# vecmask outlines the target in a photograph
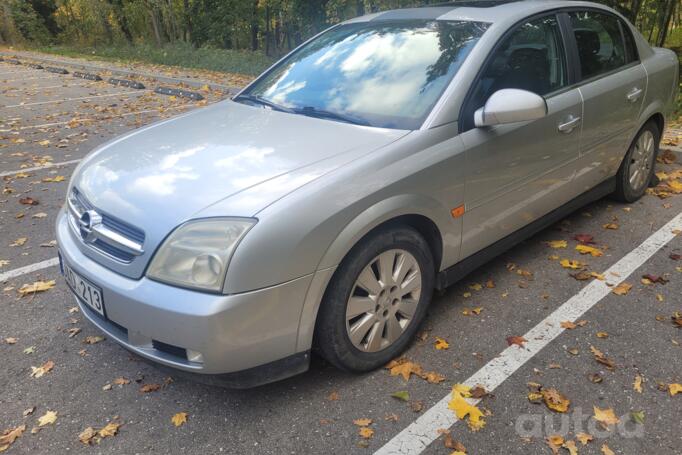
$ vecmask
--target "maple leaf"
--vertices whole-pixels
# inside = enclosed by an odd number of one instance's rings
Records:
[[[607,444],[603,444],[601,448],[601,451],[603,455],[615,455],[615,453],[609,448]]]
[[[39,367],[35,367],[31,366],[32,371],[30,375],[31,377],[38,378],[42,377],[45,374],[49,372],[53,369],[54,365],[54,361],[48,361]]]
[[[612,293],[613,293],[620,296],[627,295],[631,289],[632,285],[628,283],[624,282],[613,288]]]
[[[567,247],[568,245],[566,240],[552,240],[554,241],[549,241],[545,243],[551,248],[558,249],[568,248]]]
[[[359,434],[362,438],[367,439],[368,439],[372,438],[374,434],[374,430],[370,428],[366,427],[363,427],[359,429]]]
[[[568,410],[570,405],[570,401],[557,390],[553,388],[548,389],[543,389],[541,392],[544,401],[547,407],[550,409],[560,413],[564,413]]]
[[[440,350],[445,350],[449,349],[449,343],[444,339],[439,337],[435,337],[436,340],[434,344],[435,349]]]
[[[442,382],[445,380],[445,376],[442,375],[436,372],[430,371],[432,372],[426,372],[420,375],[420,377],[428,382],[433,384],[437,384]]]
[[[563,445],[565,441],[563,437],[559,435],[551,435],[546,438],[546,442],[552,451],[554,455],[558,455],[559,453],[559,448]]]
[[[482,412],[475,406],[469,403],[461,393],[457,389],[455,385],[452,390],[452,397],[448,404],[448,408],[455,412],[458,419],[463,420],[468,416],[468,421],[467,421],[469,428],[473,431],[477,431],[484,427],[485,423]]]
[[[609,408],[605,409],[601,409],[595,406],[594,407],[594,419],[608,427],[610,425],[614,425],[620,422],[620,420],[614,413],[613,409]]]
[[[562,447],[568,450],[570,455],[578,455],[578,453],[576,445],[574,441],[570,440],[569,440],[562,444]]]
[[[37,281],[31,284],[25,284],[17,291],[22,297],[30,294],[34,294],[40,292],[44,292],[50,289],[55,286],[56,282],[55,280],[51,280],[47,281]]]
[[[57,419],[57,412],[51,411],[48,410],[45,414],[38,419],[38,426],[41,427],[46,425],[53,424]]]
[[[668,390],[671,396],[674,396],[681,392],[682,392],[682,384],[677,383],[673,383],[668,385]]]
[[[506,338],[506,340],[509,346],[516,345],[520,347],[524,347],[524,342],[525,344],[528,340],[521,336],[511,336]]]
[[[100,437],[105,438],[103,437],[115,436],[118,432],[118,430],[121,425],[121,424],[114,422],[110,422],[102,428],[97,432]]]
[[[581,254],[589,254],[594,257],[599,257],[603,255],[603,253],[600,249],[582,244],[575,246],[576,251],[577,251]]]
[[[369,418],[359,418],[361,419],[357,419],[353,420],[353,423],[358,426],[363,427],[365,427],[371,425],[373,422],[373,420]]]
[[[405,381],[408,381],[412,373],[420,377],[423,373],[422,368],[420,365],[410,361],[405,358],[401,358],[399,359],[391,361],[384,367],[389,370],[391,376],[401,375]]]
[[[187,420],[188,414],[184,412],[179,412],[172,416],[171,421],[172,422],[174,426],[179,427],[185,423],[187,422]]]
[[[86,429],[82,431],[79,435],[79,440],[83,443],[87,445],[91,444],[93,438],[97,435],[97,431],[92,427],[87,427]]]
[[[589,434],[585,433],[576,433],[576,438],[580,441],[582,445],[586,445],[591,441],[593,440],[593,436]]]

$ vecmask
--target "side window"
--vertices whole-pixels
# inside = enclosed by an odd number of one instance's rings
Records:
[[[463,121],[464,130],[473,128],[473,111],[483,106],[489,97],[498,90],[512,88],[530,91],[542,96],[568,85],[565,53],[558,20],[554,14],[529,21],[517,27],[493,52],[476,84],[466,108],[472,115],[467,115]]]
[[[627,24],[622,21],[619,21],[622,28],[623,34],[625,41],[626,58],[626,62],[629,63],[639,61],[639,57],[637,48],[632,32]]]
[[[625,46],[618,18],[609,14],[590,11],[570,12],[571,21],[577,44],[581,67],[582,79],[590,78],[614,70],[626,64]]]

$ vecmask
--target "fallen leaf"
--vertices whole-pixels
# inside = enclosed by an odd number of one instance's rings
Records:
[[[422,367],[419,365],[404,358],[400,358],[402,359],[393,360],[388,363],[385,368],[389,370],[391,376],[401,375],[405,381],[408,381],[412,373],[420,377],[423,374]]]
[[[521,336],[511,336],[506,338],[506,340],[509,346],[514,345],[516,345],[520,347],[524,347],[524,342],[525,344],[528,340]]]
[[[485,423],[482,412],[475,406],[469,403],[460,392],[458,392],[456,385],[452,390],[452,397],[448,404],[448,408],[453,411],[454,411],[458,419],[463,420],[468,417],[467,421],[469,428],[473,431],[477,431],[484,427]]]
[[[83,341],[83,343],[92,345],[100,342],[104,340],[106,338],[99,336],[87,336]]]
[[[371,425],[373,422],[373,420],[368,418],[359,418],[361,419],[357,419],[353,420],[353,423],[358,426],[363,427],[365,427]]]
[[[543,400],[548,408],[557,412],[562,413],[566,413],[570,406],[570,401],[557,390],[553,388],[549,389],[542,389],[541,392]]]
[[[682,384],[677,383],[673,383],[668,385],[668,390],[671,396],[674,396],[681,392],[682,392]]]
[[[337,401],[339,400],[339,396],[338,392],[334,391],[333,391],[327,396],[327,400],[332,401]]]
[[[620,420],[614,413],[613,409],[609,408],[605,409],[601,409],[595,406],[594,407],[594,419],[599,422],[603,424],[607,427],[610,425],[614,425],[620,422]]]
[[[39,201],[30,197],[25,197],[27,198],[23,198],[19,199],[20,204],[33,206],[38,205],[39,205]]]
[[[554,241],[550,241],[546,242],[549,247],[556,249],[560,249],[567,248],[568,245],[566,240],[552,240]]]
[[[115,436],[118,432],[118,430],[121,425],[121,424],[113,422],[110,422],[101,429],[98,431],[98,435],[103,438],[106,437]]]
[[[590,349],[593,354],[596,361],[606,366],[608,369],[612,370],[616,367],[615,366],[614,362],[606,357],[602,352],[593,346],[591,346]]]
[[[88,427],[79,434],[79,440],[83,443],[87,445],[91,444],[91,443],[93,439],[97,435],[97,431],[92,427]]]
[[[374,430],[370,428],[366,427],[363,427],[359,429],[359,434],[362,438],[367,439],[368,439],[372,438],[374,434]]]
[[[55,286],[56,282],[55,280],[51,280],[47,281],[37,281],[31,284],[25,284],[17,291],[22,297],[30,294],[34,294],[40,292],[44,292],[49,290]]]
[[[184,412],[179,412],[172,416],[171,421],[175,427],[179,427],[185,423],[187,422],[187,420],[188,414]]]
[[[642,393],[642,376],[638,374],[637,374],[634,381],[633,385],[633,389],[638,393]]]
[[[603,455],[615,455],[615,453],[609,448],[607,444],[603,444],[601,448],[601,451]]]
[[[586,245],[580,244],[575,247],[576,251],[577,251],[581,254],[589,254],[594,257],[599,257],[603,255],[603,251],[595,247],[588,246]]]
[[[410,396],[408,391],[399,391],[392,394],[391,393],[391,397],[398,399],[402,401],[408,401],[410,400]]]
[[[574,441],[570,440],[568,440],[561,446],[564,448],[568,450],[570,455],[578,455],[578,453],[576,445]]]
[[[427,372],[422,374],[420,377],[428,382],[433,384],[437,384],[442,382],[445,380],[445,376],[442,375],[438,373],[431,371],[433,372]]]
[[[613,223],[608,223],[603,225],[602,227],[605,229],[610,230],[617,230],[619,229],[619,225],[616,223],[611,222]]]
[[[478,283],[473,283],[468,286],[470,290],[471,289],[475,291],[479,291],[482,290],[482,285]]]
[[[52,361],[48,361],[43,364],[43,365],[39,367],[35,367],[31,366],[32,371],[30,375],[31,377],[38,378],[42,377],[44,375],[52,370],[54,366],[54,362]]]
[[[617,295],[623,296],[628,294],[632,287],[632,285],[628,283],[624,282],[613,288],[612,292]]]
[[[27,409],[22,412],[22,415],[25,417],[32,415],[36,408],[35,406],[32,407]]]
[[[574,270],[582,268],[584,264],[583,265],[580,261],[565,259],[560,260],[560,265],[565,268]]]
[[[644,422],[645,416],[644,411],[630,411],[630,416],[633,422],[640,424],[644,424]]]
[[[31,346],[29,347],[24,349],[23,352],[25,354],[30,355],[28,354],[33,354],[35,351],[35,346]]]
[[[578,234],[574,236],[574,239],[579,242],[585,244],[590,244],[594,243],[593,238],[593,236],[589,234]]]
[[[129,384],[130,382],[130,380],[129,380],[124,377],[119,377],[115,379],[114,378],[113,384],[116,385],[120,385],[120,386]]]
[[[599,338],[606,338],[608,337],[608,333],[607,332],[599,331],[601,332],[597,332],[596,335]]]
[[[415,400],[410,403],[410,406],[413,412],[418,413],[422,411],[424,407],[423,401],[419,400]]]
[[[589,434],[580,432],[582,433],[576,433],[576,438],[580,441],[582,445],[586,445],[591,441],[593,440],[593,436]]]
[[[12,337],[7,337],[9,338],[5,338],[5,342],[10,345],[16,344],[18,340],[17,339]]]
[[[449,349],[449,343],[444,339],[439,337],[435,337],[436,341],[435,340],[434,345],[435,349],[440,350],[445,350]]]
[[[6,429],[0,437],[0,452],[7,450],[11,444],[13,444],[23,433],[26,429],[26,425],[21,425],[14,428]]]
[[[13,247],[18,246],[22,246],[26,243],[28,239],[26,237],[22,237],[17,239],[12,243],[9,246]]]
[[[141,393],[148,393],[157,391],[162,387],[158,384],[154,383],[149,383],[151,384],[146,384],[141,387],[140,390]]]
[[[57,419],[57,412],[51,411],[48,410],[45,414],[38,419],[38,425],[41,427],[46,425],[53,424]]]
[[[39,212],[32,215],[32,218],[39,219],[45,218],[48,216],[47,213],[43,212]]]
[[[577,325],[571,321],[564,321],[560,323],[560,325],[562,328],[571,330],[577,328]]]
[[[560,447],[562,447],[565,442],[564,438],[560,435],[551,435],[546,438],[546,442],[552,451],[554,455],[558,455]]]

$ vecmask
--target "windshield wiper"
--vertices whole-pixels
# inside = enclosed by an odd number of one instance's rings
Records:
[[[316,108],[311,106],[306,106],[306,107],[297,109],[293,112],[300,114],[313,117],[330,119],[337,120],[344,122],[358,125],[369,126],[369,122],[363,119],[358,118],[353,116],[338,113]]]
[[[292,109],[278,104],[256,95],[248,94],[242,94],[232,99],[235,101],[244,100],[263,105],[275,110],[283,112],[292,113],[298,113]]]

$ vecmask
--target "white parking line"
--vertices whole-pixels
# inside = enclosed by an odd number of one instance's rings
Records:
[[[58,88],[68,88],[73,87],[90,88],[91,86],[96,84],[96,82],[91,82],[88,84],[72,84],[68,85],[65,83],[57,85],[47,86],[41,86],[19,87],[11,88],[4,91],[3,93],[19,91],[42,90]]]
[[[152,90],[134,90],[136,91],[121,92],[109,94],[97,95],[82,97],[69,98],[63,99],[19,104],[3,106],[0,108],[9,108],[26,107],[49,104],[53,104],[72,101],[78,101],[90,99],[109,97],[129,95],[132,94],[142,94],[150,92]]]
[[[73,160],[55,163],[52,163],[40,166],[30,167],[12,171],[8,171],[0,173],[0,178],[28,172],[30,172],[58,167],[72,164],[77,163],[81,161],[81,159],[75,159]]]
[[[612,288],[602,281],[594,280],[523,336],[528,341],[523,349],[513,344],[469,378],[463,383],[472,387],[478,384],[484,386],[486,390],[492,392],[516,371],[565,330],[559,325],[564,321],[575,321],[596,304],[612,292]],[[421,453],[435,440],[439,437],[438,429],[448,429],[459,420],[448,407],[451,396],[448,394],[416,420],[374,453],[377,455],[400,454],[416,455]],[[616,285],[622,282],[671,240],[682,231],[682,212],[608,269],[605,273],[610,284]],[[474,405],[481,400],[468,400]]]
[[[31,273],[40,270],[58,265],[59,261],[57,257],[43,261],[19,268],[0,274],[0,283],[16,277]]]

